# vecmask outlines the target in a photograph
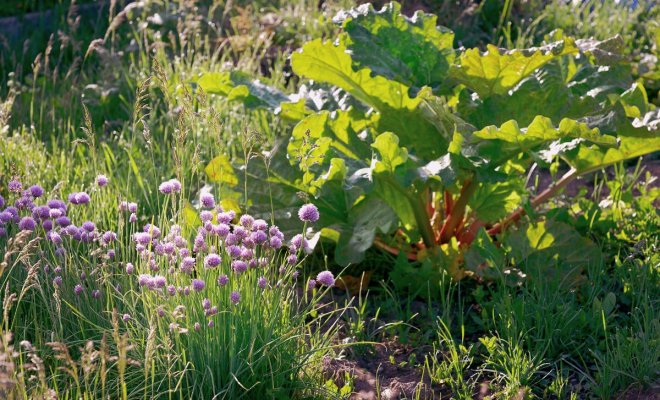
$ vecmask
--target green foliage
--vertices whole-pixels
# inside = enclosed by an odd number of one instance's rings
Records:
[[[492,237],[546,200],[573,178],[621,161],[660,150],[657,110],[649,103],[641,83],[633,83],[621,53],[624,44],[619,36],[604,41],[576,40],[557,32],[547,37],[547,43],[536,48],[503,50],[489,44],[485,53],[477,49],[453,50],[451,30],[435,26],[436,16],[418,12],[411,19],[400,14],[400,6],[392,2],[376,12],[370,4],[339,13],[335,20],[343,29],[335,41],[312,40],[291,56],[293,71],[300,76],[344,90],[361,105],[315,113],[307,107],[297,108],[302,119],[294,128],[287,150],[290,162],[301,170],[295,185],[316,198],[327,211],[323,226],[336,232],[329,236],[337,238],[336,258],[342,265],[362,260],[364,251],[379,237],[380,246],[447,270],[456,278],[466,275],[460,266],[462,255],[483,228]],[[546,166],[560,162],[571,168],[567,175],[535,198],[521,176],[533,165]],[[555,235],[578,240],[557,222],[540,223],[529,242],[558,255],[563,245],[546,239]],[[225,85],[226,76],[216,82],[213,74],[201,77],[207,88]],[[511,257],[519,262],[531,255],[513,251]],[[245,103],[249,108],[254,102],[246,97]],[[577,261],[568,256],[566,265]],[[374,214],[374,206],[384,211]]]

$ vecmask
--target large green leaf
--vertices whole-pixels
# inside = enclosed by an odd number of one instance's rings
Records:
[[[419,105],[423,99],[433,97],[429,90],[422,90],[414,97],[410,97],[408,86],[381,76],[372,76],[372,71],[366,67],[355,72],[352,67],[352,60],[343,41],[336,45],[328,41],[324,42],[319,39],[306,44],[301,51],[292,55],[292,67],[296,73],[311,79],[332,84],[344,89],[357,99],[379,112],[376,130],[380,132],[390,131],[396,133],[400,139],[419,155],[425,157],[441,156],[446,149],[448,138],[426,119]]]
[[[215,183],[223,183],[232,187],[238,185],[238,179],[227,155],[223,154],[217,156],[211,160],[204,170],[209,180]]]
[[[354,160],[358,163],[362,163],[361,167],[368,167],[362,160],[370,160],[371,152],[368,144],[359,138],[358,134],[369,129],[374,123],[374,119],[366,117],[356,110],[352,109],[346,112],[338,111],[331,113],[324,111],[305,118],[294,127],[287,149],[290,162],[304,172],[304,184],[311,184],[329,165],[331,159],[337,157]]]
[[[253,108],[260,107],[275,110],[281,103],[289,100],[288,96],[276,89],[266,85],[259,80],[250,78],[250,76],[241,72],[210,72],[204,74],[197,80],[197,84],[206,92],[212,94],[218,94],[226,97],[230,100],[234,100],[242,102],[248,107]]]
[[[592,265],[598,265],[603,259],[603,255],[598,246],[590,240],[582,236],[568,224],[551,220],[545,220],[523,226],[509,235],[505,236],[503,243],[508,250],[508,254],[514,264],[525,271],[544,274],[551,273],[558,268],[562,268],[566,273],[566,270],[579,270]]]
[[[637,118],[630,122],[625,119],[612,117],[607,119],[605,126],[609,126],[617,134],[618,146],[613,148],[604,148],[597,146],[584,144],[566,149],[561,155],[563,159],[580,173],[587,173],[624,160],[660,151],[660,111],[656,109],[647,113],[641,118]]]
[[[343,30],[349,35],[346,40],[347,48],[351,51],[354,65],[357,69],[368,67],[374,73],[405,84],[412,87],[437,86],[446,78],[449,68],[455,57],[453,46],[454,33],[445,28],[437,26],[437,16],[419,11],[410,19],[401,14],[401,6],[395,2],[387,3],[380,11],[375,11],[372,5],[368,3],[346,11],[341,11],[334,20],[342,24]]]
[[[556,128],[548,117],[537,116],[527,128],[520,128],[515,120],[508,121],[499,127],[489,126],[472,134],[471,143],[478,148],[478,154],[489,161],[494,165],[499,165],[521,152],[526,155],[539,150],[539,146],[553,142],[560,139],[576,139],[589,142],[604,147],[614,147],[618,144],[615,137],[601,134],[597,128],[590,128],[587,124],[568,119],[563,119]]]
[[[530,75],[539,68],[555,58],[578,51],[574,41],[569,38],[541,47],[518,50],[502,50],[493,45],[488,45],[486,53],[481,53],[479,49],[468,49],[459,58],[459,64],[452,67],[451,76],[458,82],[473,90],[483,99],[492,95],[503,95],[513,88],[524,78]]]
[[[368,196],[349,211],[347,222],[339,228],[340,235],[335,252],[335,260],[341,265],[347,265],[353,263],[358,263],[364,259],[364,252],[372,246],[377,232],[380,232],[385,234],[390,233],[397,223],[397,218],[393,210],[379,198],[374,196]]]
[[[510,177],[507,181],[492,183],[482,183],[477,189],[468,204],[470,208],[476,215],[479,220],[484,221],[497,221],[509,214],[521,206],[523,196],[525,192],[522,180],[515,177]]]

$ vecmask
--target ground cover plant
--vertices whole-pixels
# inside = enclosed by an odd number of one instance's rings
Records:
[[[418,2],[366,4],[344,1],[283,0],[276,2],[209,1],[109,3],[81,10],[74,4],[57,2],[43,31],[27,32],[32,41],[3,40],[0,58],[0,257],[0,398],[605,398],[654,398],[660,383],[660,259],[658,255],[658,153],[660,142],[654,65],[646,56],[657,51],[654,5],[477,2],[459,12],[453,3]],[[621,22],[620,36],[600,20]]]

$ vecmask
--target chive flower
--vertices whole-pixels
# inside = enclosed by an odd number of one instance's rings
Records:
[[[229,279],[227,275],[223,274],[224,275],[220,275],[217,281],[218,285],[222,287],[226,285],[229,281]]]
[[[33,185],[28,189],[30,193],[31,196],[35,198],[38,198],[44,195],[44,190],[41,186],[37,185]]]
[[[262,276],[263,277],[258,278],[258,284],[259,288],[264,289],[266,288],[267,284],[267,280],[266,278]]]
[[[80,295],[83,291],[84,290],[82,285],[81,284],[77,284],[74,288],[74,294],[76,295]]]
[[[211,209],[211,208],[215,207],[215,201],[214,197],[211,193],[205,192],[200,194],[200,201],[201,205],[205,208]]]
[[[101,174],[99,174],[96,178],[96,182],[99,187],[103,187],[107,186],[109,180],[108,179],[105,175]]]
[[[204,260],[204,264],[206,268],[213,268],[218,266],[221,262],[221,257],[218,255],[213,253],[208,255],[207,255]]]
[[[199,292],[203,290],[205,286],[205,282],[203,280],[197,279],[193,279],[192,282],[192,287],[195,291]]]
[[[304,222],[314,222],[318,221],[319,217],[320,217],[319,212],[316,206],[310,203],[311,204],[306,204],[302,206],[299,210],[298,215],[300,220]]]
[[[33,231],[36,227],[36,223],[34,219],[32,217],[26,216],[21,219],[18,225],[20,230],[27,231]]]
[[[316,278],[316,281],[323,285],[330,287],[333,287],[335,283],[335,279],[333,274],[332,273],[332,272],[326,270],[319,273]]]
[[[240,293],[237,291],[233,291],[230,296],[230,301],[235,305],[239,303],[240,301]]]
[[[15,179],[12,179],[8,184],[8,188],[10,192],[16,193],[20,193],[22,189],[22,185],[21,182]]]

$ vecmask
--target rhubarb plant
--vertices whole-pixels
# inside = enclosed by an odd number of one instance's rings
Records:
[[[378,11],[368,4],[340,13],[334,20],[343,27],[337,39],[310,41],[291,57],[292,70],[310,84],[325,87],[329,93],[341,91],[346,101],[323,107],[299,94],[287,95],[227,75],[207,74],[198,83],[204,90],[246,100],[247,105],[268,108],[295,123],[286,150],[290,170],[259,176],[264,180],[283,186],[290,200],[296,190],[309,194],[321,210],[323,233],[337,242],[335,258],[341,264],[359,263],[367,249],[374,245],[405,259],[421,261],[428,271],[448,270],[456,280],[472,274],[488,275],[485,266],[497,258],[502,244],[520,259],[530,256],[532,247],[546,255],[544,234],[581,244],[592,257],[590,242],[559,221],[534,222],[520,228],[513,237],[527,238],[524,245],[501,236],[529,213],[535,213],[572,180],[612,164],[660,150],[660,111],[648,102],[644,87],[631,79],[629,63],[622,56],[619,36],[605,41],[577,40],[555,31],[539,48],[504,50],[491,45],[484,49],[455,49],[451,30],[436,25],[436,16],[417,12],[411,19],[401,14],[398,3],[391,3]],[[531,169],[548,168],[559,176],[548,187],[533,189],[525,181]],[[576,258],[564,258],[575,266]]]

